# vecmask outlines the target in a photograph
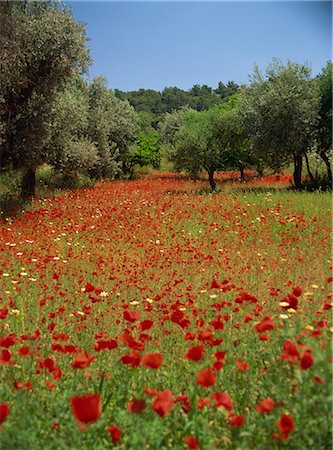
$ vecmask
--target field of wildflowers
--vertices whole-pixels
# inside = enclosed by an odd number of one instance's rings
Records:
[[[0,449],[103,449],[107,448],[140,449],[331,449],[331,267],[331,195],[327,193],[298,193],[286,190],[288,177],[253,180],[246,186],[226,184],[220,193],[208,194],[202,190],[203,184],[170,174],[152,174],[130,182],[101,182],[95,188],[62,193],[50,199],[35,199],[30,208],[19,217],[7,220],[0,227],[2,256],[0,322]]]

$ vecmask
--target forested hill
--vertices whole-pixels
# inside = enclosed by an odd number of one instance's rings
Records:
[[[121,100],[128,100],[130,104],[134,107],[136,111],[149,113],[156,116],[179,109],[184,106],[188,106],[198,111],[208,110],[211,107],[222,102],[230,96],[238,92],[240,86],[233,81],[229,81],[225,84],[219,81],[218,88],[214,89],[205,84],[201,85],[196,84],[189,90],[184,90],[177,87],[166,87],[162,92],[149,89],[141,89],[133,91],[124,92],[118,89],[114,90],[115,95]]]

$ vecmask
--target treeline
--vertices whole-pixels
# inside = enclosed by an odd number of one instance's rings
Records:
[[[220,81],[216,90],[206,85],[201,85],[195,84],[190,90],[186,91],[177,87],[167,87],[161,92],[150,89],[141,89],[134,91],[124,92],[115,88],[115,95],[122,100],[128,100],[130,104],[134,107],[136,111],[150,114],[158,118],[164,114],[181,108],[187,106],[198,111],[207,110],[213,106],[221,103],[226,99],[239,91],[239,85],[233,81],[229,81],[225,84]]]
[[[302,163],[306,163],[309,176],[313,183],[318,183],[318,176],[309,163],[309,157],[324,161],[329,182],[332,176],[330,163],[332,104],[332,64],[328,63],[319,76],[313,79],[308,68],[290,62],[285,66],[275,59],[264,75],[256,67],[249,86],[238,86],[235,82],[219,83],[217,89],[195,85],[188,91],[173,87],[166,88],[161,92],[143,89],[127,92],[108,89],[105,78],[99,77],[89,82],[85,78],[91,59],[84,26],[76,22],[68,9],[58,2],[2,1],[0,5],[0,146],[0,166],[2,171],[20,171],[22,175],[22,198],[27,198],[35,193],[36,171],[42,164],[48,164],[69,183],[83,173],[94,179],[133,176],[135,166],[151,165],[158,169],[162,156],[173,163],[176,170],[184,170],[194,176],[203,170],[207,172],[211,187],[215,188],[214,173],[218,170],[239,169],[241,178],[245,168],[254,167],[261,173],[266,168],[280,170],[294,162],[294,180],[297,188],[302,188]]]

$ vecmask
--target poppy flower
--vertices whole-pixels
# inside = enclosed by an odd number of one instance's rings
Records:
[[[240,372],[241,371],[246,371],[250,367],[248,363],[247,363],[241,359],[237,359],[235,362],[235,363],[237,366]]]
[[[139,323],[140,330],[143,331],[148,330],[152,327],[154,322],[151,320],[146,319]]]
[[[283,345],[283,352],[280,358],[290,363],[291,364],[295,364],[300,358],[300,354],[297,348],[295,343],[294,343],[290,340],[286,340]]]
[[[281,431],[282,435],[282,440],[286,440],[291,432],[295,429],[294,419],[289,415],[285,414],[283,414],[280,418],[280,419],[276,424],[277,428]]]
[[[182,407],[182,411],[186,414],[188,414],[190,411],[192,407],[188,396],[186,395],[179,395],[174,399],[174,403],[181,403]]]
[[[5,349],[0,352],[0,364],[9,364],[11,363],[11,359],[12,355],[10,351],[6,349]]]
[[[163,361],[163,357],[161,353],[151,353],[149,354],[145,354],[142,359],[141,362],[141,366],[145,366],[153,369],[157,369],[158,368],[162,365]]]
[[[137,320],[141,317],[141,314],[139,312],[135,311],[124,311],[123,316],[125,320],[131,323],[136,321]]]
[[[300,297],[302,295],[302,291],[301,287],[298,286],[294,287],[294,288],[292,292],[292,296],[293,295],[297,297]]]
[[[131,367],[136,367],[140,365],[140,353],[136,351],[133,351],[128,354],[122,356],[121,359],[122,363]]]
[[[76,419],[80,424],[85,425],[95,422],[100,418],[102,409],[101,400],[99,394],[90,394],[92,395],[80,396],[75,396],[71,397],[70,401],[73,414]]]
[[[7,403],[0,403],[0,427],[1,427],[3,423],[7,418],[9,414],[10,408],[9,404]]]
[[[236,428],[237,427],[241,427],[244,423],[245,420],[243,416],[239,415],[235,415],[231,414],[229,420],[231,426]]]
[[[157,394],[157,390],[154,388],[150,389],[152,388],[144,388],[144,391],[147,395],[152,396],[156,396]]]
[[[183,439],[184,442],[186,442],[189,449],[199,449],[199,444],[195,437],[193,436],[185,436]]]
[[[203,369],[198,372],[196,378],[196,382],[201,386],[206,388],[212,386],[216,383],[217,377],[216,373],[212,370],[212,369],[208,368],[207,369]]]
[[[85,353],[81,353],[75,356],[73,362],[71,366],[76,369],[83,369],[89,367],[94,359],[95,359],[95,356],[93,355],[88,355],[88,353],[84,352]]]
[[[197,361],[202,359],[204,354],[204,346],[202,345],[198,345],[188,349],[184,355],[184,358],[194,361]]]
[[[212,393],[211,396],[215,401],[215,407],[217,408],[221,406],[227,410],[231,410],[233,407],[233,402],[231,398],[228,393],[223,393],[218,391]]]
[[[324,384],[324,380],[320,377],[316,375],[315,374],[312,378],[313,381],[319,384]]]
[[[207,397],[199,397],[197,401],[197,405],[198,409],[202,410],[205,406],[209,406],[211,401],[211,399]]]
[[[213,289],[218,289],[222,288],[222,283],[219,282],[214,278],[211,283],[211,284],[210,288]]]
[[[113,424],[107,428],[107,430],[113,443],[115,443],[119,442],[122,438],[122,433],[120,429],[117,425]]]
[[[116,340],[97,340],[95,345],[94,348],[95,351],[98,352],[102,350],[111,350],[117,348],[118,345]]]
[[[96,290],[95,289],[95,288],[91,283],[87,282],[84,288],[84,292],[90,293]]]
[[[152,404],[152,408],[160,417],[164,417],[166,415],[170,413],[173,403],[173,396],[172,392],[168,389],[167,389],[163,391],[156,392],[156,397],[153,402]]]
[[[4,337],[0,337],[0,347],[8,348],[12,346],[16,343],[18,339],[17,336],[13,333]]]
[[[310,368],[314,363],[314,358],[311,350],[306,350],[303,355],[301,359],[300,364],[301,370],[306,370]]]
[[[255,407],[255,408],[257,412],[262,413],[267,413],[272,411],[274,407],[275,404],[273,399],[271,398],[267,398],[263,400]]]
[[[259,323],[254,326],[255,331],[259,333],[266,332],[264,331],[269,331],[275,328],[275,325],[270,315],[263,317]]]
[[[129,402],[127,406],[127,410],[129,413],[140,414],[145,408],[146,410],[146,402],[143,400],[133,400]]]

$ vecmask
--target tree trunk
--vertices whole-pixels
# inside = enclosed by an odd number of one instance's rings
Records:
[[[293,176],[294,182],[296,189],[301,190],[302,188],[302,154],[300,153],[298,153],[294,155],[294,171]]]
[[[244,170],[244,165],[242,161],[239,161],[239,167],[240,175],[240,179],[242,182],[245,181]]]
[[[308,174],[313,184],[317,183],[316,182],[314,175],[312,173],[310,168],[308,156],[306,152],[304,154],[307,168]]]
[[[216,183],[214,179],[214,172],[216,172],[212,169],[209,169],[208,172],[209,182],[211,187],[213,191],[216,189]]]
[[[327,171],[327,175],[330,183],[332,183],[332,170],[329,158],[325,151],[321,151],[323,152],[320,152],[320,156],[323,160],[326,166]]]
[[[122,164],[122,171],[124,176],[128,174],[129,170],[125,161],[123,161]]]
[[[23,174],[21,189],[21,199],[26,200],[31,197],[35,195],[36,179],[36,173],[35,175],[36,169],[34,168],[26,168]]]

